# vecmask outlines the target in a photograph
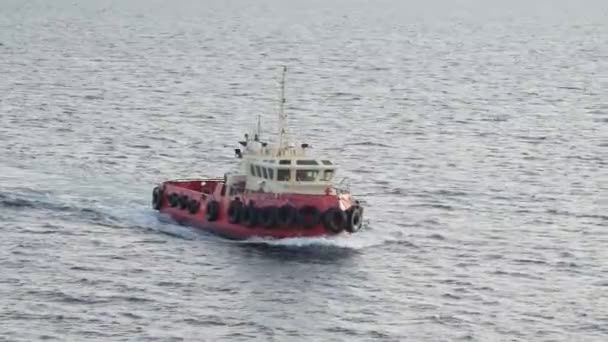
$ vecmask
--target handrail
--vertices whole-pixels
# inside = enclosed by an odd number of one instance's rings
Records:
[[[168,182],[186,182],[199,181],[203,182],[210,181],[222,181],[223,183],[224,179],[222,178],[195,178],[197,179],[192,178],[192,179],[185,178],[183,179],[174,179],[166,181]]]
[[[332,186],[336,191],[337,193],[341,194],[350,193],[351,183],[350,185],[350,180],[348,177],[344,177],[338,184]],[[345,183],[345,185],[343,188],[343,184]]]

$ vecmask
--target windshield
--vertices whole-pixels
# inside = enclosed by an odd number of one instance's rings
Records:
[[[318,170],[297,170],[296,173],[296,181],[315,181],[319,172]]]

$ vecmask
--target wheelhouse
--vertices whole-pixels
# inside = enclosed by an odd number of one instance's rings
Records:
[[[248,176],[254,178],[280,182],[332,182],[335,172],[335,166],[331,161],[327,160],[303,159],[262,159],[264,160],[251,161],[249,165]]]
[[[243,159],[241,170],[241,176],[245,176],[246,181],[245,188],[249,190],[258,191],[302,193],[313,194],[319,194],[324,193],[332,184],[336,170],[336,165],[328,159],[316,159],[308,157],[286,158],[287,157],[266,158],[262,155],[258,156],[253,155]]]

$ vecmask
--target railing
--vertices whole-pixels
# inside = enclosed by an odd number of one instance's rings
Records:
[[[172,179],[166,182],[170,183],[174,183],[193,182],[211,182],[215,181],[218,182],[222,182],[225,180],[222,178],[182,178],[178,179]]]
[[[333,186],[333,187],[336,191],[339,194],[343,194],[350,193],[350,190],[351,186],[350,179],[346,177],[344,177],[339,183]]]

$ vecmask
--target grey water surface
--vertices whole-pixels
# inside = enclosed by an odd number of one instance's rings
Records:
[[[457,0],[307,0],[164,0],[84,1],[0,0],[0,341],[608,341],[608,0]],[[232,149],[260,113],[267,134],[275,130],[280,65],[287,65],[287,107],[292,135],[311,144],[315,152],[333,158],[341,165],[340,176],[349,178],[352,191],[366,203],[365,229],[357,235],[333,238],[232,242],[162,220],[149,204],[153,185],[169,178],[220,176],[236,167]]]

